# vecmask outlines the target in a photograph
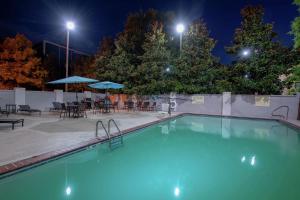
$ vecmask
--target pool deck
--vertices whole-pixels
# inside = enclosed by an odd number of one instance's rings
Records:
[[[80,119],[68,118],[62,119],[56,114],[43,113],[41,117],[37,115],[32,115],[32,116],[17,114],[19,115],[10,115],[9,118],[24,118],[24,128],[19,125],[15,125],[15,130],[11,130],[11,125],[7,125],[1,124],[0,129],[0,166],[2,166],[25,159],[34,157],[51,152],[64,149],[70,149],[77,145],[81,145],[87,142],[95,142],[95,132],[96,122],[101,119],[106,125],[107,121],[112,118],[115,120],[121,131],[126,130],[166,118],[169,116],[165,113],[151,112],[114,112],[116,113],[102,114],[95,114],[89,113],[87,118],[78,118]],[[99,138],[104,139],[105,137],[105,133],[101,126],[99,129]]]
[[[106,139],[106,135],[104,131],[100,126],[99,131],[99,137],[95,138],[95,128],[97,120],[102,120],[106,125],[109,119],[114,119],[121,130],[125,133],[150,125],[154,123],[168,119],[169,115],[165,113],[153,112],[118,112],[106,114],[94,114],[90,111],[87,118],[78,118],[80,119],[69,118],[61,119],[58,114],[48,113],[43,113],[42,116],[36,115],[31,116],[18,114],[19,115],[10,115],[9,118],[24,118],[24,127],[16,125],[15,130],[11,130],[11,125],[0,125],[0,174],[7,173],[51,158],[56,157],[83,147],[98,143]],[[296,120],[287,120],[289,121],[279,120],[294,126],[300,128],[300,121]],[[171,117],[181,115],[185,113],[174,113]],[[116,128],[111,130],[116,133]]]

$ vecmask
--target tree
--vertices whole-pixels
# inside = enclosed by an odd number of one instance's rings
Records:
[[[292,28],[291,26],[292,30],[291,33],[294,37],[294,48],[296,48],[296,49],[300,47],[300,17],[298,17],[300,16],[296,17],[292,23]],[[297,7],[298,5],[298,12],[300,12],[300,0],[294,0],[294,3]]]
[[[95,79],[96,77],[95,71],[94,58],[93,56],[88,56],[90,57],[82,57],[77,60],[76,61],[73,67],[74,69],[72,73],[73,75],[85,77]],[[70,84],[69,86],[70,90],[79,91],[83,91],[89,88],[86,86],[88,85],[87,83],[83,83],[81,84]]]
[[[21,87],[42,88],[44,84],[44,79],[48,73],[41,67],[41,60],[35,56],[36,52],[32,48],[32,42],[23,35],[18,34],[13,38],[7,37],[3,42],[0,47],[0,88],[11,89],[14,87]]]
[[[145,12],[139,12],[131,14],[127,17],[124,29],[117,37],[114,43],[115,47],[113,54],[107,59],[96,59],[97,64],[97,70],[105,69],[105,72],[99,71],[97,74],[99,79],[105,78],[108,80],[117,82],[125,84],[124,92],[129,93],[134,93],[136,92],[133,88],[140,83],[139,79],[141,78],[137,72],[138,66],[140,66],[142,62],[140,58],[144,53],[143,45],[145,41],[146,35],[152,28],[152,24],[156,21],[160,22],[169,18],[161,14],[154,10],[151,9]]]
[[[163,31],[163,26],[161,22],[155,21],[152,25],[152,30],[145,34],[145,41],[142,47],[143,47],[144,55],[140,56],[141,64],[137,67],[137,72],[140,78],[138,84],[132,89],[136,92],[140,94],[146,94],[165,93],[167,89],[166,86],[167,79],[163,76],[166,68],[169,64],[170,58],[170,52],[167,48],[167,42],[165,34]]]
[[[298,60],[298,63],[293,67],[289,70],[290,74],[288,77],[287,82],[291,88],[290,89],[290,93],[300,92],[300,88],[299,87],[297,92],[295,86],[294,82],[300,82],[300,65]],[[294,37],[294,50],[297,52],[299,52],[300,44],[300,16],[296,17],[292,23],[292,30],[291,32]],[[294,4],[298,6],[298,11],[300,14],[300,0],[294,0]]]
[[[103,38],[100,44],[100,47],[96,55],[95,56],[94,65],[93,63],[96,73],[96,78],[100,80],[101,81],[111,80],[113,79],[113,75],[112,74],[114,70],[110,68],[109,63],[111,58],[114,53],[115,49],[114,40],[110,37],[107,37]]]
[[[262,6],[247,6],[241,10],[242,20],[241,27],[236,29],[235,32],[232,46],[226,48],[227,53],[234,55],[237,59],[232,67],[232,83],[234,87],[233,89],[235,93],[254,94],[254,93],[263,94],[280,94],[284,86],[283,81],[280,80],[280,76],[286,73],[291,64],[289,60],[291,60],[290,50],[282,46],[277,39],[277,35],[273,30],[273,24],[263,22],[264,10]],[[248,51],[243,55],[242,56],[243,51]]]
[[[212,51],[216,44],[215,40],[209,36],[209,32],[203,20],[195,20],[190,26],[188,31],[184,34],[183,39],[183,45],[181,55],[179,59],[175,63],[175,75],[177,82],[175,90],[180,93],[208,93],[212,91],[213,83],[214,77],[215,79],[216,69],[215,64],[217,60],[212,54]]]

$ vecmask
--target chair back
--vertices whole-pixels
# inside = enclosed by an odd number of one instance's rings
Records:
[[[61,104],[61,108],[62,110],[66,110],[66,106],[65,103],[59,103]]]
[[[74,105],[73,102],[67,102],[67,106],[73,106]]]
[[[25,111],[26,110],[30,110],[30,106],[28,105],[19,105],[19,109]]]
[[[133,107],[134,109],[134,102],[133,101],[129,101],[128,104],[128,108],[132,109]]]
[[[150,102],[146,101],[148,102],[143,102],[143,107],[148,107],[150,104]]]

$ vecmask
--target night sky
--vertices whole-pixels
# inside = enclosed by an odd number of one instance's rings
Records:
[[[71,1],[47,0],[9,0],[1,3],[0,12],[0,37],[4,37],[13,35],[17,33],[23,33],[35,43],[44,39],[60,43],[64,43],[65,33],[65,29],[64,24],[67,19],[73,19],[76,23],[76,30],[71,33],[71,47],[90,53],[95,53],[100,41],[103,36],[115,36],[118,32],[122,31],[128,13],[153,8],[162,11],[174,11],[177,15],[179,21],[188,23],[197,18],[202,17],[205,21],[213,36],[218,42],[214,52],[216,56],[220,57],[222,62],[226,63],[230,62],[230,57],[224,52],[224,46],[229,45],[232,40],[234,29],[239,26],[241,18],[240,15],[240,9],[249,4],[253,5],[260,4],[264,6],[265,10],[265,22],[274,22],[274,28],[283,43],[289,47],[293,44],[292,38],[289,34],[291,21],[297,16],[297,10],[296,6],[292,5],[292,0],[205,0],[129,0],[125,1],[109,0],[104,1],[98,0],[75,0]]]

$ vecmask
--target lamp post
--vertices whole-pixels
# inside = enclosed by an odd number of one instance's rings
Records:
[[[65,74],[66,78],[68,77],[69,65],[69,40],[70,30],[74,30],[75,29],[75,25],[74,22],[70,21],[69,20],[66,24],[67,33],[66,42],[66,76]],[[65,87],[65,92],[69,91],[68,90],[68,85],[66,82]]]
[[[177,24],[176,29],[177,33],[181,34],[180,35],[180,53],[181,55],[182,47],[182,33],[183,33],[185,28],[183,24],[182,23],[178,23],[180,24]]]

